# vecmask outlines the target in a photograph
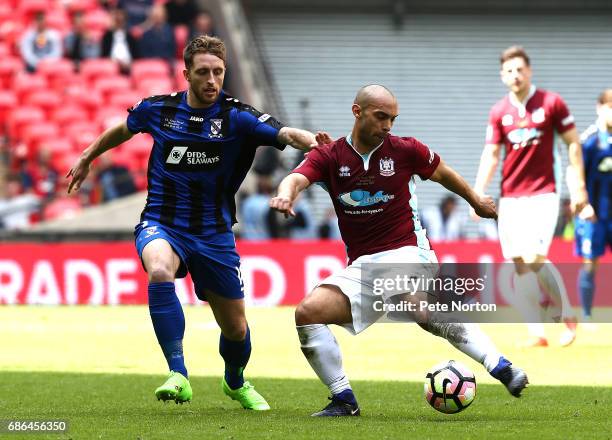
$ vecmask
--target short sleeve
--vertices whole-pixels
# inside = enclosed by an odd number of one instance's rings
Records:
[[[318,147],[313,149],[307,154],[305,158],[291,173],[298,173],[304,175],[309,180],[311,184],[317,182],[328,183],[328,156]]]
[[[262,113],[248,105],[238,109],[238,128],[239,132],[248,138],[257,146],[264,145],[272,146],[280,150],[284,149],[286,145],[279,143],[277,138],[280,130],[284,125],[269,114]]]
[[[503,134],[500,123],[500,118],[499,118],[495,109],[492,109],[490,113],[487,127],[486,132],[486,144],[501,144],[503,140]]]
[[[148,130],[148,115],[151,105],[151,103],[145,100],[141,100],[129,109],[128,108],[127,126],[130,132],[134,133],[147,132]]]
[[[560,134],[561,134],[575,127],[575,121],[573,116],[570,112],[566,104],[560,96],[556,95],[555,94],[555,98],[553,108],[553,122],[555,130]]]
[[[440,159],[439,155],[434,152],[426,145],[415,139],[413,139],[413,145],[411,149],[411,159],[410,161],[413,169],[413,173],[418,175],[421,179],[425,180],[429,179],[439,165]]]

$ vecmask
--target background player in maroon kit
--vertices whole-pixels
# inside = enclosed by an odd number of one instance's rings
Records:
[[[554,318],[562,318],[568,329],[561,335],[560,344],[564,346],[571,344],[575,340],[576,320],[561,275],[547,257],[558,216],[561,173],[560,157],[554,143],[555,131],[560,135],[569,148],[569,160],[577,178],[575,187],[570,189],[575,209],[579,212],[588,202],[585,188],[581,147],[573,116],[559,95],[535,87],[531,82],[532,73],[529,58],[523,48],[513,45],[501,54],[501,79],[509,90],[509,94],[495,104],[491,110],[487,129],[486,142],[482,155],[475,187],[476,193],[483,194],[496,169],[502,150],[505,152],[502,169],[502,185],[498,224],[500,241],[504,257],[513,260],[516,272],[514,277],[515,301],[528,323],[532,338],[524,345],[531,346],[547,346],[540,310],[540,283],[555,306],[552,313]]]
[[[425,145],[413,138],[404,138],[391,135],[390,131],[398,112],[398,104],[393,94],[382,85],[369,85],[359,90],[352,108],[355,121],[351,134],[334,142],[315,148],[295,170],[281,182],[277,196],[271,199],[269,206],[288,215],[295,215],[293,204],[300,191],[316,182],[325,186],[331,197],[336,211],[343,240],[347,246],[349,266],[322,281],[296,309],[296,324],[302,350],[311,366],[332,394],[331,404],[312,416],[359,416],[360,410],[342,366],[342,356],[336,340],[327,325],[332,324],[342,325],[354,334],[361,332],[384,314],[373,313],[373,302],[381,296],[368,294],[361,277],[362,265],[370,263],[414,263],[415,272],[407,275],[421,276],[418,268],[436,266],[437,260],[417,216],[414,176],[435,181],[464,198],[483,217],[496,218],[495,204],[490,197],[476,194],[464,180]],[[418,318],[421,326],[431,333],[445,338],[457,348],[480,363],[517,398],[527,383],[527,376],[501,355],[492,342],[476,325],[444,322],[428,315]],[[318,141],[326,134],[319,134]]]

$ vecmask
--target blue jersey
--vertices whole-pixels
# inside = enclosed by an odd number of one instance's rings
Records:
[[[586,186],[590,202],[594,209],[598,220],[603,221],[612,222],[612,135],[606,130],[592,126],[583,134],[582,139]]]
[[[154,142],[148,163],[148,194],[146,204],[141,216],[141,221],[152,221],[221,243],[234,239],[230,228],[235,222],[235,195],[252,164],[257,146],[270,145],[282,150],[285,146],[278,143],[277,136],[282,124],[268,114],[263,114],[234,98],[222,93],[215,104],[205,109],[191,108],[186,101],[187,92],[179,92],[168,95],[155,96],[142,100],[129,110],[127,121],[128,128],[132,133],[145,132],[152,134]]]

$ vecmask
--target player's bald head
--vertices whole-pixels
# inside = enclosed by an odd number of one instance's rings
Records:
[[[370,84],[359,89],[355,98],[354,103],[358,105],[362,108],[366,108],[369,106],[374,104],[381,105],[396,104],[396,98],[390,90],[384,86],[376,84]]]

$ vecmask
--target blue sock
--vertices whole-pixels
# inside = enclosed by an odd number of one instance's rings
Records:
[[[230,388],[234,390],[242,387],[244,383],[243,371],[247,364],[250,357],[251,351],[250,330],[248,327],[244,341],[232,341],[228,339],[222,334],[220,336],[219,351],[225,362],[225,371],[224,376],[226,381]]]
[[[184,363],[183,349],[182,344],[185,328],[185,320],[182,307],[176,295],[174,283],[170,282],[162,282],[158,283],[151,283],[148,288],[149,306],[150,314],[157,339],[167,360],[169,369],[180,373],[188,378],[187,370]]]
[[[356,405],[357,403],[356,399],[352,390],[351,388],[344,390],[334,396],[336,397],[344,402],[348,403],[352,405]]]
[[[583,312],[585,317],[591,317],[592,304],[594,295],[595,288],[594,277],[594,273],[586,270],[583,268],[579,271],[578,284]]]
[[[502,356],[502,358],[501,356],[497,365],[494,369],[490,371],[491,376],[499,380],[499,374],[501,370],[512,364],[509,360]]]

